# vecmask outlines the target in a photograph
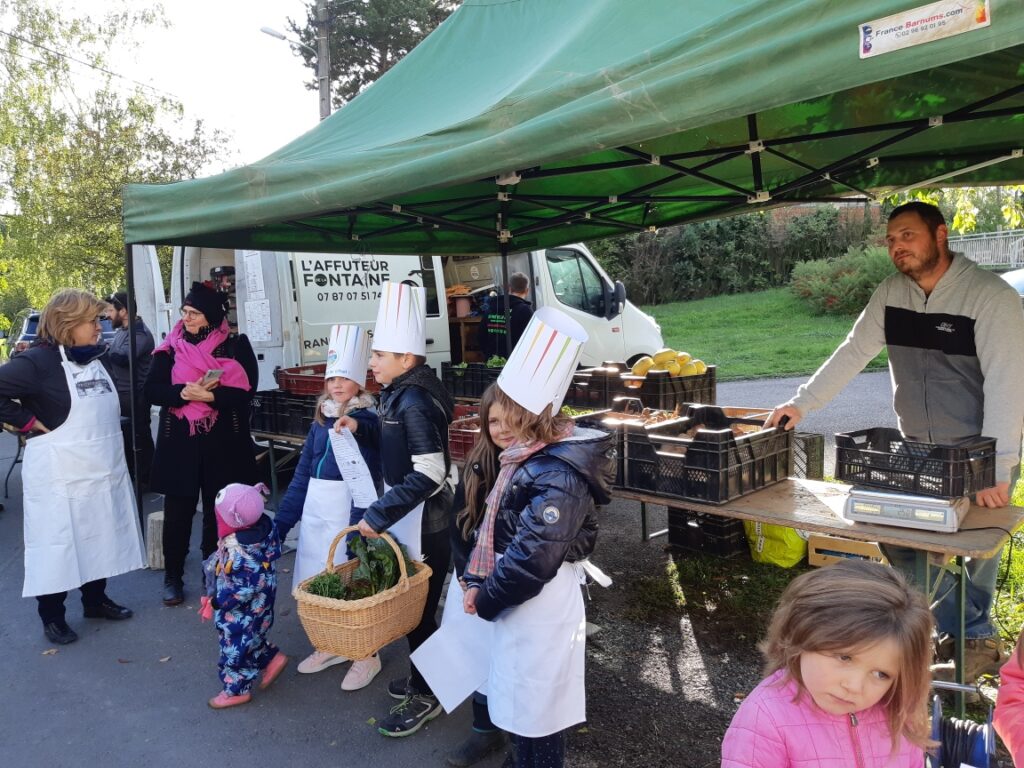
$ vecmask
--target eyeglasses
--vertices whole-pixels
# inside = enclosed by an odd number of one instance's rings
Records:
[[[193,319],[197,319],[203,317],[203,313],[198,311],[193,310],[188,308],[182,308],[180,311],[181,316],[184,318]]]
[[[105,316],[101,315],[94,318],[93,323],[98,325],[102,325],[103,320],[106,320]]]

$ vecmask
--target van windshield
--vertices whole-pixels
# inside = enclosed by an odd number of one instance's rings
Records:
[[[565,249],[553,249],[546,252],[546,260],[549,273],[556,297],[562,304],[602,318],[605,313],[605,294],[603,282],[593,266],[577,251]]]

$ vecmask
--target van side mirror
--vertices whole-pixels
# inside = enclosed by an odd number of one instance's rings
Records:
[[[610,320],[619,315],[623,312],[626,301],[626,290],[624,284],[620,281],[615,281],[614,285],[608,293],[605,304],[606,308],[606,319]]]

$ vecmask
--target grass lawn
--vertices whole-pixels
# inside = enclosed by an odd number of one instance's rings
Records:
[[[806,375],[814,372],[850,331],[854,318],[813,315],[804,303],[793,297],[785,287],[761,292],[717,297],[695,301],[644,307],[644,311],[654,316],[660,325],[666,345],[718,366],[717,380]],[[868,369],[886,368],[887,358],[884,351],[868,365]]]

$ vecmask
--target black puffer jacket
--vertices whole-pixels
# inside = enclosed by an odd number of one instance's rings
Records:
[[[451,396],[428,366],[417,367],[397,378],[381,392],[380,421],[380,444],[383,480],[391,488],[365,511],[364,519],[376,532],[382,532],[397,522],[422,502],[426,501],[421,528],[423,535],[448,530],[454,489],[445,481],[451,466],[447,440],[454,405]]]
[[[569,439],[550,445],[525,461],[516,471],[501,501],[494,534],[495,554],[504,554],[490,576],[481,583],[475,606],[481,618],[492,620],[508,609],[521,604],[536,596],[547,582],[552,581],[563,562],[584,560],[594,549],[598,529],[595,506],[610,502],[610,485],[614,477],[614,458],[610,434],[578,427]]]

